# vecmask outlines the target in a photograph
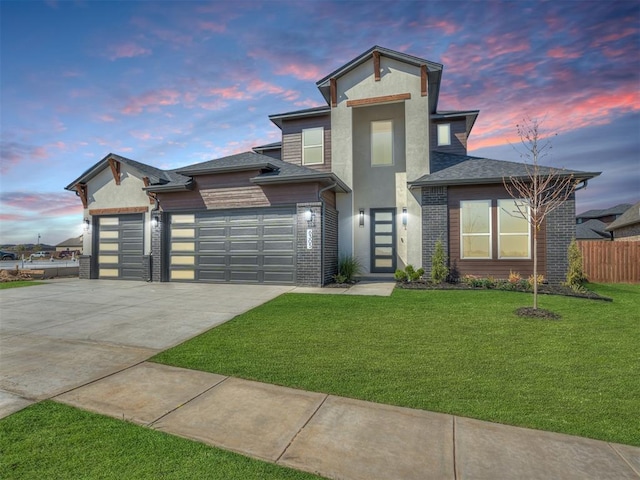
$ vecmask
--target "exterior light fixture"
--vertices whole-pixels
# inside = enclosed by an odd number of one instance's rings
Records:
[[[83,222],[83,230],[86,232],[88,232],[90,227],[90,220],[87,218],[85,218]]]
[[[159,224],[159,220],[158,216],[154,215],[153,217],[152,215],[151,224],[152,228],[157,228]]]
[[[359,225],[360,227],[364,227],[365,214],[365,210],[362,208],[360,208],[359,211]]]
[[[310,207],[304,213],[304,218],[307,222],[310,227],[314,222],[315,220],[315,214]]]
[[[408,212],[406,207],[403,207],[402,210],[402,225],[406,227],[408,219]]]

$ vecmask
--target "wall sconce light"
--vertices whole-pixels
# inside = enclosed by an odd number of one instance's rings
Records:
[[[408,212],[406,207],[403,207],[402,210],[402,225],[406,227],[408,219]]]
[[[359,211],[359,225],[360,227],[364,227],[365,214],[365,210],[362,208],[360,208]]]
[[[310,209],[312,208],[308,208],[304,213],[304,218],[310,226],[314,223],[315,219],[315,213]]]
[[[152,215],[151,224],[152,228],[157,228],[159,224],[159,220],[158,216],[154,215],[153,217]]]
[[[90,227],[90,220],[87,218],[85,218],[83,222],[83,230],[86,232],[88,232]]]

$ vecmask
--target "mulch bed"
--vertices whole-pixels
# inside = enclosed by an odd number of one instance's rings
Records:
[[[611,298],[603,296],[589,290],[577,291],[565,286],[543,284],[538,287],[538,293],[548,295],[558,295],[604,301],[613,301]],[[402,282],[397,282],[397,288],[424,290],[487,290],[487,288],[481,287],[475,287],[462,283],[442,283],[436,284],[424,281],[417,281],[408,283]],[[529,289],[525,289],[521,288],[509,290],[498,288],[491,288],[492,290],[509,291],[515,291],[529,293],[534,293]]]

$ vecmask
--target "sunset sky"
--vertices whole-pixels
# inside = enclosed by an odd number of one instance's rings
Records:
[[[81,233],[82,209],[80,198],[62,188],[110,152],[161,168],[170,169],[247,150],[254,146],[279,140],[280,130],[268,120],[268,115],[325,104],[314,82],[376,44],[444,64],[439,109],[479,109],[480,113],[469,140],[469,154],[518,161],[516,126],[524,117],[543,119],[544,130],[554,133],[552,154],[543,163],[557,167],[604,172],[577,194],[577,212],[640,200],[640,2],[634,1],[473,2],[451,1],[254,2],[92,1],[1,1],[1,88],[0,243],[35,243],[40,233],[42,243],[53,244]]]

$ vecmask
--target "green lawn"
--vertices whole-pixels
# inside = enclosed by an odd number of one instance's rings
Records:
[[[122,421],[83,411],[49,401],[31,406],[0,421],[0,479],[158,479],[236,479],[240,480],[255,479],[314,479],[319,477],[256,460]]]
[[[608,302],[553,296],[540,296],[539,306],[563,315],[559,321],[518,318],[513,312],[518,307],[532,305],[531,294],[497,291],[430,291],[396,290],[391,297],[286,294],[227,323],[153,358],[156,362],[366,400],[442,412],[520,426],[566,433],[640,446],[640,429],[637,418],[640,411],[640,285],[590,285],[597,292],[615,300]]]
[[[22,287],[38,285],[44,284],[44,282],[41,282],[29,280],[22,280],[20,281],[4,282],[0,282],[0,289],[4,289]]]

